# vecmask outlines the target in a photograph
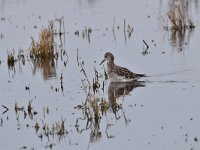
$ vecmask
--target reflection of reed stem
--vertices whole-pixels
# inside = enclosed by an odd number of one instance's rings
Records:
[[[115,29],[115,18],[113,18],[113,31],[112,29],[113,33],[114,41],[116,42]]]
[[[125,32],[126,24],[126,20],[124,18],[124,34]]]
[[[126,20],[124,18],[124,32],[125,44],[127,43],[126,36],[126,30],[125,32],[126,28]]]
[[[77,63],[79,67],[79,54],[78,56],[79,50],[77,48]]]

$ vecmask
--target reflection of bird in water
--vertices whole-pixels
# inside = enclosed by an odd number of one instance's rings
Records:
[[[145,82],[143,81],[135,81],[131,82],[112,82],[109,84],[108,91],[108,97],[110,105],[114,113],[117,111],[118,107],[118,105],[116,101],[119,97],[124,97],[130,93],[133,89],[139,87],[143,87],[145,86]]]

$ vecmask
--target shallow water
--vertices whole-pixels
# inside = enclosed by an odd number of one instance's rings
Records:
[[[188,12],[194,21],[196,26],[194,30],[187,30],[183,37],[173,36],[171,31],[163,30],[164,23],[161,16],[167,21],[168,2],[158,1],[143,1],[117,0],[113,1],[97,0],[57,0],[55,4],[53,0],[38,1],[22,0],[0,0],[0,72],[0,80],[1,84],[0,91],[1,103],[0,109],[1,113],[0,118],[0,144],[2,149],[67,149],[175,149],[200,149],[199,138],[200,125],[199,110],[200,70],[199,31],[199,1],[189,1]],[[67,55],[60,57],[56,60],[44,62],[40,64],[33,63],[29,56],[29,49],[31,42],[31,36],[37,40],[40,30],[48,25],[48,20],[64,17],[65,33],[62,37],[63,48]],[[135,72],[147,74],[149,77],[140,80],[144,81],[132,84],[115,84],[105,81],[103,91],[104,67],[99,65],[108,50],[114,54],[116,64],[126,67]],[[88,98],[92,101],[89,105],[93,114],[100,117],[88,121],[83,105],[88,97],[89,89],[83,85],[88,85],[81,67],[81,61],[84,61],[84,68],[91,85],[95,75],[94,66],[98,72],[100,86],[94,96],[92,89]],[[14,53],[16,59],[20,49],[25,56],[25,66],[18,60],[12,68],[7,66],[7,53]],[[104,99],[107,104],[106,111],[99,111],[95,114],[93,100],[97,99],[99,108]],[[62,124],[64,120],[65,133],[60,136],[57,131],[52,135],[53,127]],[[81,37],[86,27],[92,29],[90,37]],[[59,53],[62,48],[60,39],[56,35],[55,40]],[[129,25],[134,28],[130,38],[126,31]],[[144,53],[146,47],[143,40],[149,45],[149,49]],[[127,27],[124,33],[124,19]],[[35,128],[38,122],[39,126],[38,132]],[[55,29],[58,29],[59,24],[55,23]],[[80,35],[75,35],[75,31],[79,31]],[[28,108],[32,107],[30,115]]]

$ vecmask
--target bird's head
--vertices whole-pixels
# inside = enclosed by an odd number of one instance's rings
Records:
[[[109,52],[105,53],[104,58],[104,60],[99,64],[101,65],[104,61],[109,62],[114,62],[114,57],[112,53]]]

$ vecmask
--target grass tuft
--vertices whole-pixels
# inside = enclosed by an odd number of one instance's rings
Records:
[[[170,23],[170,27],[166,27],[166,29],[170,28],[171,30],[180,32],[184,32],[185,29],[194,29],[195,27],[194,22],[193,22],[191,17],[189,17],[189,14],[187,12],[186,7],[183,2],[179,2],[181,3],[173,3],[169,4],[169,9],[168,16]]]
[[[47,28],[43,28],[40,33],[39,36],[38,42],[37,42],[32,38],[34,37],[31,37],[32,43],[31,41],[30,52],[30,57],[39,58],[47,58],[51,57],[50,58],[54,56],[54,28],[53,21],[49,21],[49,24]]]

